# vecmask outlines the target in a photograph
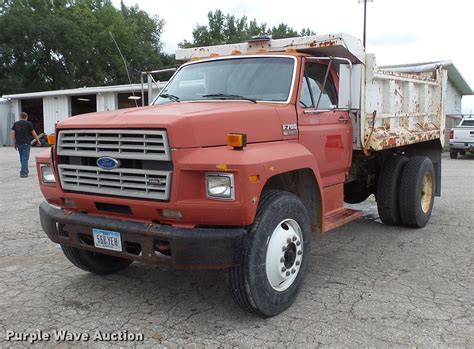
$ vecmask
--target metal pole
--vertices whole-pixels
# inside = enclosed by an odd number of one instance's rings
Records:
[[[364,19],[363,36],[363,45],[365,49],[366,47],[366,22],[367,4],[367,0],[364,0]]]
[[[144,97],[144,81],[143,77],[144,73],[143,71],[140,76],[141,82],[141,99],[142,107],[145,106]]]
[[[151,104],[154,98],[153,97],[153,83],[151,73],[148,72],[147,76],[148,92],[148,105],[152,105]]]

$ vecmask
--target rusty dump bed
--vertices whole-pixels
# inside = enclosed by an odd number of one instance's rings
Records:
[[[379,69],[376,67],[374,55],[369,54],[366,59],[365,76],[362,80],[362,90],[359,131],[360,136],[357,146],[368,152],[378,151],[383,149],[437,139],[444,144],[445,114],[445,105],[447,82],[447,71],[441,66],[430,72],[416,74],[412,73],[408,74]]]
[[[445,114],[444,109],[447,85],[447,71],[441,66],[429,72],[407,74],[377,68],[374,54],[367,54],[360,40],[346,34],[337,34],[280,39],[261,38],[242,43],[183,49],[176,50],[176,60],[185,61],[214,57],[244,54],[257,54],[261,52],[298,52],[325,59],[336,58],[334,62],[339,68],[340,76],[346,75],[347,79],[340,78],[339,93],[339,107],[352,109],[352,120],[354,127],[353,142],[354,148],[369,153],[400,146],[437,139],[444,144]]]

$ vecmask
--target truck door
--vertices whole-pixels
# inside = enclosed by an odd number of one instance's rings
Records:
[[[301,78],[301,83],[298,96],[299,100],[297,104],[298,123],[300,142],[310,150],[316,159],[320,173],[323,187],[345,182],[345,173],[349,170],[352,156],[352,127],[348,111],[335,109],[337,105],[337,94],[336,83],[338,79],[334,65],[330,66],[328,73],[329,61],[314,61],[305,60]]]

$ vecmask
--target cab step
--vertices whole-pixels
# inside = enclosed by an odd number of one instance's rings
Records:
[[[362,217],[364,212],[357,210],[346,208],[344,208],[339,210],[330,212],[324,216],[322,230],[323,233],[325,233]]]

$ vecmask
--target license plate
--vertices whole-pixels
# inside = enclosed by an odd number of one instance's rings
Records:
[[[122,251],[121,236],[119,232],[109,231],[108,230],[96,229],[94,227],[93,232],[94,243],[95,247],[116,251]]]

